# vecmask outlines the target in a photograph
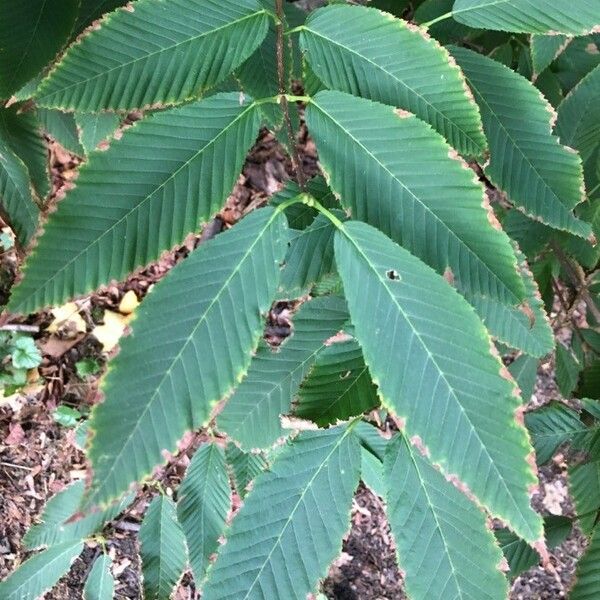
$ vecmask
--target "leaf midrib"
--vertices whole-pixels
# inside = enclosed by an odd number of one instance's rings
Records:
[[[129,435],[122,443],[121,451],[113,458],[112,466],[103,478],[103,483],[94,492],[86,504],[90,505],[95,497],[102,496],[101,492],[108,484],[129,443],[138,431],[141,423],[150,409],[163,385],[172,372],[174,365],[178,362],[199,328],[207,319],[207,315],[211,312],[213,307],[220,299],[221,295],[227,291],[232,279],[237,275],[255,247],[262,239],[280,213],[275,210],[234,268],[213,299],[205,309],[175,357],[171,361],[170,365],[157,385],[152,395],[148,400],[144,409],[137,419]],[[105,379],[102,387],[106,386]]]
[[[310,28],[308,22],[304,30],[331,43],[333,45],[337,46],[351,54],[354,55],[367,62],[373,67],[381,71],[417,97],[424,103],[448,125],[450,129],[456,129],[462,133],[481,154],[483,151],[479,142],[473,139],[471,135],[467,132],[457,123],[443,113],[420,93],[410,86],[404,81],[368,57],[360,53],[340,42],[332,39]],[[477,113],[474,103],[470,107]]]
[[[440,523],[436,508],[431,498],[427,484],[415,460],[412,448],[408,446],[408,441],[402,439],[401,443],[406,444],[411,462],[417,474],[423,492],[427,500],[427,504],[430,508],[436,527],[445,549],[444,555],[447,559],[451,570],[451,576],[454,583],[454,587],[458,594],[456,597],[461,599],[465,597],[459,581],[458,571],[454,564],[453,558],[450,551],[451,545],[447,542],[446,537]]]
[[[494,461],[490,455],[487,447],[483,442],[458,398],[454,389],[448,381],[443,370],[441,369],[417,330],[401,306],[384,279],[380,276],[377,268],[369,259],[345,227],[339,231],[354,247],[375,275],[389,295],[393,303],[410,327],[412,332],[429,358],[439,374],[441,379],[445,382],[450,395],[454,399],[455,404],[463,415],[470,428],[471,432],[479,442],[480,446],[488,459],[490,469],[494,471],[500,484],[504,489],[514,508],[521,519],[523,524],[531,531],[529,524],[523,515],[504,479],[498,470]],[[395,412],[393,405],[387,400],[385,403]],[[504,516],[498,513],[499,518]],[[506,519],[510,523],[511,519]],[[490,503],[485,502],[486,505]]]
[[[463,240],[424,202],[410,189],[385,165],[359,140],[346,128],[329,113],[320,106],[313,97],[311,101],[311,105],[317,108],[352,139],[355,143],[398,183],[414,200],[420,206],[428,213],[435,222],[440,224],[461,247],[466,249],[471,257],[475,258],[477,263],[481,264],[491,276],[491,279],[496,280],[507,293],[512,297],[515,304],[521,300],[503,280],[498,277],[498,276],[480,256]],[[514,264],[516,270],[517,264],[515,258]],[[523,297],[525,297],[524,285],[523,287]]]
[[[126,213],[82,249],[64,265],[54,272],[52,276],[45,280],[37,287],[29,292],[25,302],[44,289],[83,255],[87,253],[95,246],[101,242],[103,238],[111,233],[122,223],[128,219],[133,214],[143,209],[146,203],[150,200],[182,171],[190,166],[203,153],[216,142],[251,111],[257,108],[256,102],[253,102],[240,113],[223,129],[214,137],[207,142],[194,154],[149,193],[142,198]],[[23,300],[19,305],[23,305]]]
[[[288,527],[292,522],[294,516],[300,505],[304,503],[304,498],[325,466],[352,430],[352,426],[347,426],[345,430],[333,447],[318,467],[313,475],[306,485],[281,529],[280,533],[274,541],[272,547],[255,577],[242,600],[248,600],[252,591],[270,560],[273,553],[277,547],[281,545],[281,540]]]
[[[254,12],[215,28],[205,31],[198,35],[147,54],[135,59],[118,65],[86,79],[80,80],[74,83],[51,92],[44,95],[36,95],[35,97],[43,107],[42,100],[58,93],[62,94],[71,88],[87,84],[92,81],[100,77],[106,76],[116,70],[126,68],[140,61],[147,60],[154,56],[170,51],[183,45],[193,43],[206,36],[212,35],[229,27],[235,26],[244,21],[259,16],[270,14],[264,9]],[[63,65],[69,56],[65,56],[65,60],[58,63],[40,86],[40,91],[50,84],[50,80],[54,72]]]
[[[490,112],[499,126],[504,132],[509,140],[518,151],[524,160],[550,193],[550,194],[568,214],[574,222],[579,222],[571,213],[572,209],[566,206],[554,191],[550,185],[528,158],[506,128],[498,115],[491,107],[475,85],[472,83],[472,79],[465,72],[465,78],[469,83],[473,91]],[[557,149],[564,150],[564,148],[551,132],[549,134],[556,142]],[[580,233],[577,233],[571,229],[571,233],[583,237]],[[522,198],[526,194],[518,194]]]

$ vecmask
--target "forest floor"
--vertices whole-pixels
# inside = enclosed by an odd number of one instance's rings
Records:
[[[99,400],[98,375],[80,378],[74,364],[86,358],[104,366],[109,356],[95,334],[99,325],[107,325],[107,314],[119,315],[123,296],[132,291],[140,301],[151,286],[201,241],[236,222],[242,215],[265,202],[287,180],[290,167],[280,146],[270,134],[264,134],[251,153],[238,183],[225,208],[203,233],[190,237],[183,245],[120,284],[112,285],[78,301],[78,314],[83,318],[85,333],[68,327],[51,334],[45,330],[54,318],[48,311],[33,315],[25,323],[39,328],[36,341],[44,356],[37,383],[33,381],[25,393],[0,400],[0,580],[5,577],[28,556],[22,545],[23,534],[38,518],[47,500],[71,482],[85,477],[86,459],[76,445],[74,430],[57,423],[52,417],[57,406],[70,406],[85,414]],[[328,598],[342,600],[388,600],[404,598],[402,576],[395,563],[393,544],[380,499],[361,486],[353,504],[351,529],[344,542],[342,554],[335,562],[321,588]],[[153,487],[143,487],[128,510],[106,528],[104,535],[114,566],[113,572],[117,580],[116,597],[122,599],[140,599],[137,532],[146,505],[153,492]],[[564,597],[574,573],[574,564],[585,548],[583,538],[575,530],[564,543],[551,552],[551,564],[544,568],[536,567],[519,577],[512,585],[511,599],[554,599]],[[540,474],[541,486],[534,499],[535,506],[541,513],[573,516],[566,483],[566,465],[559,454]],[[84,580],[100,548],[90,543],[70,572],[45,598],[56,600],[80,599]],[[55,196],[62,196],[75,177],[78,160],[51,143],[51,161]],[[551,360],[541,365],[532,405],[540,405],[560,397],[553,380],[553,365]],[[163,469],[157,474],[176,488],[189,461],[191,447],[171,461],[167,472]],[[306,138],[300,141],[304,168],[311,176],[318,170],[313,142]],[[175,597],[180,600],[196,598],[197,594],[189,576],[184,576]],[[17,261],[13,253],[2,257],[3,281],[10,280],[16,271]],[[286,323],[273,312],[270,332],[271,336],[285,335]]]

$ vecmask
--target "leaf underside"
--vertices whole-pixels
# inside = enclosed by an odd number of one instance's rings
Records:
[[[346,426],[329,429],[302,433],[279,452],[270,469],[258,477],[233,523],[214,565],[210,568],[208,581],[203,591],[203,600],[262,600],[266,598],[281,598],[303,600],[314,590],[319,579],[325,576],[330,563],[341,550],[342,537],[349,527],[351,502],[359,479],[360,451],[358,440]]]
[[[285,217],[269,207],[251,213],[233,228],[202,245],[185,260],[170,271],[138,308],[131,335],[125,337],[103,385],[105,401],[94,409],[90,428],[96,432],[89,453],[94,476],[87,504],[105,503],[123,492],[132,483],[150,474],[152,468],[164,461],[163,450],[174,451],[177,442],[186,431],[199,427],[206,421],[214,404],[229,393],[246,372],[263,328],[263,314],[269,307],[276,288],[287,239]]]
[[[336,261],[342,278],[350,312],[365,359],[384,405],[404,421],[407,437],[418,436],[429,450],[432,461],[441,466],[442,472],[458,477],[493,515],[503,519],[520,535],[532,543],[541,539],[541,519],[530,506],[528,488],[536,479],[526,459],[531,451],[524,428],[514,418],[520,403],[514,384],[499,376],[501,365],[490,353],[490,339],[484,327],[466,301],[440,276],[374,228],[360,222],[349,222],[336,236]]]
[[[399,565],[406,574],[406,588],[411,599],[418,600],[444,600],[451,598],[478,600],[501,600],[506,598],[508,590],[507,581],[499,569],[502,555],[487,524],[485,514],[471,502],[399,435],[388,446],[384,466],[384,475],[386,487],[386,510],[394,538]]]

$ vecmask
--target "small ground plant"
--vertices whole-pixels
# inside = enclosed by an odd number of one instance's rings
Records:
[[[580,529],[591,538],[570,596],[575,600],[600,597],[600,484],[600,274],[600,2],[596,0],[454,0],[335,2],[307,13],[279,0],[96,0],[10,0],[0,6],[0,193],[2,210],[26,259],[3,316],[4,323],[93,292],[160,258],[220,212],[262,127],[273,130],[289,153],[296,179],[229,229],[202,243],[155,285],[139,307],[101,385],[103,399],[84,423],[72,415],[89,460],[89,481],[75,483],[51,499],[24,542],[35,553],[0,585],[1,599],[38,598],[66,573],[86,542],[132,502],[134,484],[147,481],[188,431],[206,432],[175,495],[155,493],[139,532],[145,597],[167,599],[188,566],[203,600],[304,599],[317,591],[348,530],[353,496],[361,479],[384,502],[408,596],[416,600],[505,599],[511,577],[548,557],[547,548],[567,536],[572,524],[568,518],[543,518],[530,506],[539,464],[549,461],[559,446],[570,444],[570,483]],[[44,131],[83,160],[75,185],[51,211]],[[525,413],[540,360],[556,350],[556,375],[562,396],[578,402],[556,402]],[[262,339],[267,312],[277,300],[294,300],[293,331],[276,350]],[[4,336],[0,340],[12,378],[39,359],[28,338]],[[114,585],[109,555],[100,554],[83,589],[84,598],[112,598]],[[321,175],[307,179],[296,145],[299,130],[305,126],[317,149]],[[559,314],[573,335],[556,343],[547,313]],[[125,116],[135,109],[143,117],[123,128]],[[243,503],[232,519],[232,487]],[[388,419],[387,436],[375,425]],[[491,517],[505,526],[492,531]]]

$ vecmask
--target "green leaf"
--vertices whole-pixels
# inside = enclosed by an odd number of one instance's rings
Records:
[[[335,5],[320,9],[311,14],[302,30],[300,41],[312,70],[327,87],[361,96],[410,111],[429,123],[461,153],[478,156],[486,150],[486,144],[477,107],[468,94],[462,73],[450,59],[448,52],[433,39],[426,37],[425,32],[373,9],[356,6]],[[433,77],[437,84],[431,84]]]
[[[18,369],[31,369],[40,365],[42,358],[41,354],[34,341],[33,338],[24,335],[15,339],[12,345],[12,366]]]
[[[560,144],[558,138],[551,133],[551,122],[555,113],[550,105],[530,82],[510,69],[488,58],[463,48],[454,47],[450,50],[463,71],[480,107],[485,131],[490,147],[490,160],[485,169],[485,173],[492,182],[508,194],[510,200],[531,216],[555,228],[565,230],[582,237],[590,236],[591,229],[588,224],[578,220],[571,210],[584,199],[582,167],[580,157]],[[506,90],[510,90],[510,102],[507,95]]]
[[[481,31],[470,28],[450,17],[431,25],[427,29],[427,33],[445,45],[449,43],[455,43],[459,41],[477,36]],[[416,9],[412,20],[418,24],[428,23],[451,11],[454,0],[425,0]]]
[[[80,41],[73,45],[37,90],[35,98],[40,106],[90,112],[108,109],[130,109],[177,103],[196,97],[223,80],[259,47],[267,32],[269,19],[265,9],[255,0],[237,0],[233,2],[222,2],[218,0],[171,0],[168,9],[164,3],[151,0],[138,0],[133,11],[124,9],[116,11],[104,18],[99,29],[92,30]]]
[[[308,293],[313,286],[325,276],[334,272],[335,268],[333,252],[333,239],[335,228],[329,219],[323,215],[319,215],[309,226],[293,234],[285,260],[285,265],[282,271],[278,296],[288,298],[298,298]],[[343,221],[345,217],[342,211],[335,211],[334,214]]]
[[[356,432],[361,441],[361,445],[383,462],[387,448],[388,440],[382,436],[380,430],[370,423],[362,420],[356,424]]]
[[[578,562],[573,586],[569,594],[569,600],[594,600],[600,596],[600,578],[598,574],[598,567],[600,564],[600,526],[596,526],[593,531],[590,543],[584,554]]]
[[[596,522],[597,512],[600,508],[600,462],[595,461],[569,467],[568,474],[569,487],[573,501],[581,530],[588,536],[591,534]]]
[[[375,494],[384,499],[386,494],[383,465],[381,460],[364,447],[361,447],[361,478],[364,484]]]
[[[160,495],[153,499],[149,506],[139,531],[144,589],[144,597],[148,600],[170,600],[173,589],[183,573],[187,558],[184,534],[177,519],[176,508],[172,500],[166,496]]]
[[[519,349],[536,357],[540,358],[552,352],[554,348],[554,337],[550,322],[543,305],[537,285],[528,266],[524,255],[516,247],[515,249],[520,271],[527,295],[525,306],[513,307],[486,296],[476,294],[464,293],[465,297],[473,306],[489,331],[495,338],[511,347]]]
[[[373,384],[367,367],[364,362],[360,346],[355,339],[349,338],[337,342],[335,341],[320,351],[313,366],[301,386],[295,401],[294,415],[314,422],[320,426],[327,426],[363,413],[375,407],[379,404],[376,388]]]
[[[474,181],[474,174],[465,164],[451,158],[452,151],[442,138],[421,121],[413,116],[402,118],[392,108],[338,92],[324,91],[313,98],[306,111],[307,123],[316,143],[322,168],[328,175],[330,184],[354,218],[363,220],[376,227],[418,256],[441,274],[450,269],[460,290],[485,295],[516,306],[524,296],[524,286],[517,271],[517,262],[508,237],[491,223],[493,216],[486,206],[482,186]]]
[[[75,363],[75,369],[77,374],[80,379],[84,380],[88,377],[90,377],[99,373],[101,369],[100,365],[96,359],[90,358],[79,360],[79,361]]]
[[[108,555],[103,554],[96,559],[86,581],[83,591],[83,600],[113,600],[115,583],[111,571],[112,560]]]
[[[62,0],[59,7],[44,0],[13,0],[0,4],[0,68],[0,98],[7,98],[43,69],[45,65],[54,58],[67,40],[76,19],[79,0]]]
[[[576,392],[576,396],[580,398],[585,397],[596,399],[600,399],[600,360],[595,360],[582,370],[580,380]]]
[[[600,5],[594,0],[572,0],[567,4],[561,4],[553,0],[536,0],[533,4],[528,0],[456,0],[454,4],[453,15],[455,19],[469,26],[502,31],[521,32],[583,35],[590,32],[596,28],[600,22]]]
[[[190,562],[195,581],[198,586],[204,577],[210,556],[216,551],[219,545],[218,541],[225,529],[226,519],[231,505],[229,480],[226,468],[224,451],[213,442],[200,447],[194,455],[178,492],[177,515],[187,541]]]
[[[36,113],[29,111],[24,111],[24,105],[17,105],[0,110],[0,136],[11,148],[27,167],[36,194],[41,198],[45,198],[50,191],[48,151],[41,130]]]
[[[262,452],[245,452],[241,450],[233,443],[229,442],[226,447],[225,453],[228,466],[231,472],[236,491],[241,498],[244,498],[250,483],[254,480],[256,476],[267,468],[268,464]]]
[[[476,600],[506,598],[508,590],[507,582],[499,569],[501,554],[488,527],[484,513],[410,446],[400,434],[388,444],[384,465],[387,513],[395,543],[398,563],[405,574],[405,584],[408,595],[415,600],[444,600],[450,598],[460,598]]]
[[[158,113],[145,119],[126,131],[120,140],[112,142],[108,151],[93,153],[80,172],[75,189],[71,190],[46,223],[44,234],[26,263],[24,280],[14,291],[10,303],[10,311],[32,312],[47,304],[60,304],[69,297],[86,293],[114,279],[118,280],[137,268],[155,260],[219,210],[232,189],[242,168],[246,153],[258,134],[260,119],[256,104],[240,103],[238,94],[220,94],[202,101]]]
[[[509,574],[510,578],[514,578],[541,562],[541,558],[538,552],[508,529],[502,528],[494,532],[504,555],[508,562],[510,569]],[[546,541],[548,547],[553,548],[562,543],[570,533],[572,528],[572,523],[570,519],[560,516],[549,516],[544,518],[544,525]]]
[[[285,208],[285,213],[288,219],[289,226],[293,230],[303,230],[313,223],[319,213],[315,208],[303,203],[295,203]],[[322,176],[317,176],[307,182],[306,191],[321,203],[325,208],[339,208],[339,204]],[[270,203],[274,206],[278,206],[284,202],[303,193],[298,184],[289,180],[285,187],[279,192],[270,198]]]
[[[532,35],[530,45],[531,56],[534,74],[534,78],[537,78],[566,48],[573,39],[565,35]]]
[[[64,148],[70,152],[80,157],[84,156],[85,152],[79,140],[75,118],[73,114],[62,112],[58,110],[51,110],[39,108],[37,112],[40,122],[44,130],[60,144]]]
[[[293,332],[275,352],[263,341],[252,361],[247,376],[238,387],[217,418],[218,428],[240,443],[242,449],[267,448],[285,434],[280,422],[280,416],[290,412],[291,402],[304,378],[329,338],[337,333],[348,319],[345,301],[341,298],[333,296],[314,299],[304,304],[293,318]]]
[[[68,572],[72,564],[82,551],[84,544],[80,541],[75,542],[71,541],[47,549],[33,556],[26,561],[4,581],[0,583],[0,597],[4,600],[37,600],[55,585],[62,576]]]
[[[3,214],[7,215],[10,224],[18,240],[22,246],[27,246],[36,231],[39,217],[39,208],[35,203],[29,178],[29,173],[25,164],[13,151],[0,135],[0,208]]]
[[[560,105],[558,111],[558,119],[556,125],[556,132],[562,143],[579,151],[584,162],[588,160],[600,143],[600,66],[597,66],[578,83]]]
[[[48,501],[41,518],[41,523],[32,526],[27,532],[23,540],[28,549],[33,549],[45,546],[49,547],[64,543],[82,540],[102,529],[109,522],[125,510],[133,500],[133,496],[129,495],[119,501],[115,502],[105,510],[90,512],[84,515],[80,515],[78,509],[84,495],[84,481],[78,481],[57,494]]]
[[[501,363],[490,354],[490,339],[481,322],[467,303],[445,280],[416,258],[369,225],[350,221],[336,234],[335,247],[336,262],[343,281],[352,320],[367,364],[384,406],[403,420],[408,438],[418,436],[430,454],[432,462],[439,464],[443,472],[459,478],[493,515],[506,521],[521,536],[533,543],[541,538],[541,519],[530,507],[528,487],[536,479],[526,459],[531,450],[525,430],[515,419],[515,413],[521,402],[514,385],[500,375]]]
[[[74,427],[82,416],[80,412],[76,409],[72,408],[68,406],[62,405],[57,408],[52,415],[54,420],[61,425],[65,427]]]
[[[577,385],[579,379],[579,375],[583,368],[583,366],[571,350],[567,349],[559,342],[556,348],[556,381],[560,392],[566,398],[570,398]]]
[[[126,5],[126,0],[81,0],[79,10],[78,18],[74,29],[74,33],[79,33],[86,27],[90,25],[105,14],[120,6]]]
[[[112,137],[120,122],[120,118],[117,114],[104,112],[106,113],[75,113],[75,120],[79,133],[79,140],[86,154],[96,149],[99,143]]]
[[[521,397],[524,403],[529,402],[533,394],[537,377],[537,370],[540,361],[534,357],[524,354],[520,354],[507,368],[516,382],[521,392]]]
[[[279,86],[277,70],[276,37],[277,38],[275,21],[270,20],[267,34],[262,43],[258,48],[242,65],[235,74],[245,92],[256,98],[269,98],[279,94]],[[268,126],[275,130],[281,129],[283,125],[283,112],[280,105],[275,103],[266,103],[261,105],[261,110],[265,116]],[[304,21],[305,13],[292,4],[286,2],[283,6],[284,10],[284,25],[285,29],[299,25]],[[284,43],[284,79],[287,89],[291,89],[292,79],[293,59],[289,43]],[[262,5],[273,14],[275,13],[275,1],[260,0]]]
[[[319,579],[326,575],[329,564],[341,552],[342,538],[349,526],[351,502],[359,479],[360,463],[360,448],[356,436],[351,433],[351,427],[342,427],[302,433],[279,452],[270,469],[256,479],[252,492],[248,494],[227,536],[227,543],[222,546],[216,562],[209,571],[209,578],[203,592],[203,600],[237,599],[260,600],[267,598],[303,599],[314,590]]]
[[[120,351],[103,383],[105,399],[92,413],[91,427],[95,432],[89,454],[94,474],[88,504],[104,503],[123,492],[131,483],[142,479],[164,460],[163,450],[174,451],[177,442],[186,431],[198,428],[208,419],[212,408],[221,398],[227,396],[247,371],[264,325],[262,315],[270,306],[278,281],[280,263],[283,259],[287,237],[285,216],[268,207],[252,212],[233,228],[203,244],[185,260],[171,270],[137,309],[131,335],[123,340]]]
[[[556,60],[553,66],[553,70],[559,79],[564,92],[567,93],[578,84],[579,81],[600,64],[600,34],[590,35],[591,36],[576,37],[567,48]]]
[[[536,460],[539,466],[549,461],[561,444],[578,439],[588,433],[588,429],[581,421],[577,412],[558,402],[553,402],[549,404],[531,412],[526,413],[525,422],[531,436],[533,445],[536,452]]]

